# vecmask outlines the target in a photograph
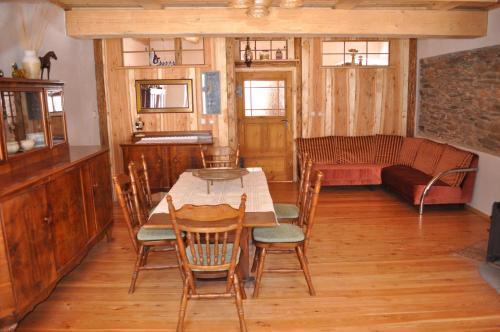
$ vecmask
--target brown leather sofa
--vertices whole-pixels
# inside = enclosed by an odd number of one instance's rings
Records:
[[[447,144],[438,143],[424,138],[414,138],[392,135],[376,135],[374,136],[356,136],[352,137],[334,136],[296,139],[299,156],[306,154],[314,160],[314,169],[321,170],[324,174],[323,184],[328,186],[343,185],[377,185],[381,184],[397,193],[414,205],[420,205],[420,213],[422,213],[424,204],[462,204],[471,202],[479,156],[470,152],[459,149]]]

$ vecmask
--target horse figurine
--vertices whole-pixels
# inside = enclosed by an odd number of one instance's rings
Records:
[[[47,69],[47,79],[51,80],[50,79],[50,71],[51,63],[50,59],[52,58],[57,61],[57,57],[54,51],[48,51],[43,57],[39,57],[41,65],[41,74],[40,79],[44,79],[43,78],[44,69]]]

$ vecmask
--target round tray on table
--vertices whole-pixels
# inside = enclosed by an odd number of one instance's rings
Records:
[[[243,187],[243,176],[249,173],[248,169],[242,168],[207,168],[203,169],[197,169],[192,172],[193,175],[207,181],[207,193],[210,194],[210,184],[213,184],[213,181],[225,181],[237,179],[239,178],[241,181],[241,187]]]

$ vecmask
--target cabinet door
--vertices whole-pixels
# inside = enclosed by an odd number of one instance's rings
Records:
[[[137,146],[129,146],[123,147],[123,151],[124,167],[125,173],[128,173],[128,162],[133,161],[138,165],[142,165],[142,155],[144,154],[147,166],[150,186],[152,192],[156,192],[164,190],[166,188],[170,187],[168,175],[168,169],[163,166],[169,164],[163,161],[168,159],[168,148],[157,146],[149,146],[139,145]]]
[[[99,232],[111,222],[113,206],[112,199],[111,172],[108,153],[102,154],[94,158],[89,161],[89,169],[92,191],[92,198],[96,229]]]
[[[55,258],[57,268],[61,269],[74,257],[85,248],[88,238],[82,188],[79,168],[75,168],[67,170],[63,173],[56,176],[47,186],[47,196],[49,201],[50,213],[52,220],[52,228],[54,240]]]
[[[46,191],[45,185],[39,185],[3,201],[1,205],[5,236],[10,263],[14,291],[16,295],[17,309],[21,311],[30,306],[47,287],[56,280],[56,268],[54,256],[53,241],[51,233],[51,221],[48,213]]]
[[[183,145],[179,145],[170,148],[170,179],[170,183],[173,185],[177,180],[182,173],[188,169],[202,168],[202,164],[200,155],[199,146]]]

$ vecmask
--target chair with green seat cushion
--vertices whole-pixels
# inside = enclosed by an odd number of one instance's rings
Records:
[[[286,219],[295,220],[299,219],[300,211],[304,201],[304,195],[307,190],[307,188],[313,163],[311,159],[307,159],[307,154],[301,158],[301,173],[299,185],[299,189],[296,204],[284,203],[278,203],[274,204],[274,208],[276,216],[278,220]]]
[[[240,251],[240,241],[245,211],[246,196],[244,193],[241,197],[239,209],[234,209],[228,204],[195,206],[187,204],[178,209],[174,207],[171,195],[166,195],[169,208],[169,212],[177,239],[177,244],[185,277],[177,327],[177,331],[183,331],[183,327],[188,300],[204,298],[209,299],[235,297],[241,332],[247,332],[244,316],[242,299],[245,295],[243,286],[238,275],[237,265],[239,261]],[[202,278],[221,278],[221,275],[226,277],[224,292],[214,293],[199,293],[196,284],[197,278],[193,277],[196,271],[196,276]],[[186,238],[181,240],[182,232]]]
[[[253,228],[253,239],[256,249],[252,268],[252,272],[256,272],[256,279],[253,297],[258,297],[261,280],[264,269],[264,264],[265,258],[268,253],[274,253],[278,254],[295,252],[300,264],[300,268],[296,271],[302,271],[305,277],[309,290],[310,295],[316,295],[312,282],[306,257],[306,252],[310,237],[314,220],[323,174],[317,170],[314,175],[314,185],[308,185],[298,220],[299,224],[280,224],[279,226],[271,228]],[[273,272],[288,272],[292,270],[288,269],[274,269],[266,271]]]
[[[144,221],[146,221],[154,209],[162,199],[166,196],[166,192],[160,192],[152,193],[149,181],[148,168],[144,154],[142,154],[140,162],[130,161],[128,168],[132,184],[132,189],[135,195],[134,200],[137,211],[142,213]]]
[[[294,219],[298,218],[299,214],[299,209],[296,204],[292,204],[276,203],[275,205],[274,203],[274,208],[276,215],[277,219]]]
[[[152,241],[171,240],[175,240],[176,238],[175,233],[173,230],[169,229],[154,229],[141,227],[138,232],[137,235],[137,239],[140,241]]]
[[[291,224],[281,224],[277,227],[261,228],[255,228],[253,231],[253,237],[254,241],[266,243],[272,243],[279,242],[284,243],[297,242],[304,241],[305,237],[304,233],[301,227]]]
[[[164,251],[176,252],[175,248],[176,240],[175,231],[164,229],[149,229],[142,226],[145,222],[143,212],[138,209],[137,202],[131,179],[130,177],[124,174],[113,177],[113,180],[117,194],[118,200],[123,211],[127,227],[134,249],[137,254],[136,262],[129,290],[129,294],[135,292],[135,286],[138,275],[141,270],[180,268],[179,258],[176,254],[177,264],[155,265],[147,264],[147,259],[150,252],[166,252]]]
[[[202,255],[201,256],[197,250],[194,252],[194,256],[198,261],[202,257],[206,257],[210,256],[210,261],[215,261],[215,244],[210,244],[209,256],[207,252],[207,248],[206,244],[201,244]],[[233,245],[232,243],[228,243],[226,252],[225,257],[225,261],[230,261],[232,253]],[[193,254],[192,254],[191,250],[186,250],[186,255],[189,263],[194,264]],[[217,257],[219,261],[222,261],[223,244],[218,244],[218,253]],[[238,264],[241,250],[238,247],[236,260],[236,264]],[[227,271],[229,267],[221,267],[221,270],[212,270],[215,271]],[[200,269],[193,268],[192,271],[197,272],[203,271]]]

